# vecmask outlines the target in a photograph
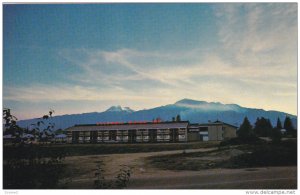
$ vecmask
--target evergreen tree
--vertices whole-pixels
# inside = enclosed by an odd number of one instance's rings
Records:
[[[260,125],[260,121],[261,122],[259,117],[258,116],[254,125],[254,130],[253,128],[254,133],[258,136],[260,136],[261,130],[259,129]]]
[[[280,130],[281,128],[282,130],[282,125],[280,120],[278,116],[276,128]]]
[[[267,121],[266,125],[266,129],[267,135],[268,137],[272,136],[273,131],[273,127],[269,119],[265,120]]]
[[[239,137],[243,139],[245,139],[253,137],[254,135],[252,131],[252,127],[247,117],[245,117],[243,122],[238,131],[237,130],[238,137]]]
[[[181,118],[179,114],[176,116],[176,120],[177,122],[182,120],[181,119]]]
[[[261,118],[257,118],[257,120],[255,124],[254,131],[256,135],[262,137],[266,137],[271,136],[273,127],[272,126],[272,125],[269,119],[267,119],[263,117]]]
[[[280,143],[281,141],[282,135],[280,129],[278,129],[277,127],[273,129],[272,132],[271,136],[269,137],[271,138],[273,143]]]
[[[286,129],[288,133],[294,130],[291,119],[289,118],[291,117],[286,116],[284,123],[284,129]]]

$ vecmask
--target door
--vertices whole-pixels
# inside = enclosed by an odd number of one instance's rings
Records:
[[[136,130],[129,130],[128,133],[128,142],[133,143],[137,142],[136,141]]]
[[[171,129],[170,134],[170,142],[178,142],[178,129]]]
[[[153,142],[151,143],[157,142],[157,130],[155,129],[156,130],[152,129],[154,130],[149,130],[149,142]]]
[[[116,141],[117,132],[114,130],[110,131],[109,132],[109,140],[112,141]]]
[[[78,143],[79,141],[79,132],[77,131],[73,131],[72,134],[72,143]]]
[[[91,131],[90,138],[91,143],[97,143],[97,139],[98,135],[97,131]]]

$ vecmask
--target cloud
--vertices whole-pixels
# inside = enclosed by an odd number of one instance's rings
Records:
[[[296,90],[296,82],[290,82],[290,75],[288,69],[275,68],[271,69],[264,66],[258,69],[251,66],[234,66],[215,54],[210,54],[202,55],[202,59],[195,57],[189,61],[185,59],[183,64],[179,63],[170,64],[166,58],[171,58],[172,53],[162,54],[125,49],[109,52],[110,51],[79,49],[63,53],[64,58],[69,60],[72,64],[80,69],[80,73],[69,75],[72,80],[79,82],[78,86],[64,84],[56,86],[40,85],[35,85],[27,87],[11,88],[6,90],[5,100],[24,101],[38,101],[42,102],[49,101],[101,101],[114,100],[141,101],[145,100],[150,101],[160,100],[166,104],[173,102],[181,98],[188,97],[198,99],[206,98],[205,100],[233,103],[246,102],[245,96],[249,96],[255,99],[255,93],[272,91],[272,89],[276,89],[274,95],[278,94],[278,90],[291,94]],[[231,92],[237,92],[242,94],[243,101],[235,102],[236,98],[232,98]],[[154,68],[144,64],[151,64],[152,61],[159,62],[160,60],[165,61],[160,67]],[[181,53],[182,58],[190,56],[192,52]],[[246,89],[253,94],[241,92]],[[178,53],[172,55],[178,59]],[[270,81],[265,79],[270,77]],[[23,94],[21,97],[17,94]]]
[[[43,102],[48,101],[116,101],[138,102],[143,107],[149,107],[155,105],[169,104],[183,98],[192,98],[200,100],[215,101],[226,103],[235,103],[250,107],[257,107],[282,110],[296,114],[297,106],[297,4],[290,3],[284,4],[217,4],[213,7],[219,31],[216,36],[217,42],[217,49],[207,51],[203,46],[185,51],[144,51],[126,48],[110,51],[99,49],[82,48],[78,49],[65,49],[58,52],[60,58],[68,62],[70,67],[79,71],[65,74],[72,84],[63,84],[52,86],[42,84],[25,87],[12,87],[5,90],[4,100],[8,100],[28,102],[37,101]],[[284,106],[281,102],[287,102]]]
[[[187,72],[191,62],[199,59],[199,54],[194,50],[181,53],[159,53],[155,51],[151,52],[147,51],[138,51],[131,49],[122,49],[115,51],[106,51],[94,49],[80,49],[78,50],[65,50],[60,52],[60,56],[67,60],[74,65],[78,66],[82,70],[80,73],[70,76],[71,79],[94,85],[101,87],[107,88],[115,86],[126,88],[129,85],[136,85],[137,81],[141,85],[140,89],[144,87],[152,87],[153,85],[162,87],[163,86],[175,87],[176,83],[181,84],[176,81],[187,82],[179,76],[178,70],[182,73],[182,68],[185,67],[183,72]],[[80,59],[77,60],[77,56],[81,56]]]
[[[243,65],[262,66],[281,66],[285,65],[295,69],[295,63],[297,63],[297,4],[295,3],[257,4],[253,3],[247,4],[217,4],[215,7],[215,13],[218,20],[219,32],[219,39],[223,46],[222,51],[226,51],[227,55],[236,66]]]
[[[8,88],[5,90],[7,95],[3,98],[6,100],[21,101],[28,101],[33,102],[40,101],[38,102],[53,101],[64,101],[68,100],[72,101],[77,100],[81,101],[84,100],[88,101],[99,100],[117,100],[122,99],[129,100],[137,100],[145,97],[138,96],[137,94],[133,95],[129,94],[125,95],[123,90],[121,89],[99,90],[99,88],[93,87],[87,87],[68,85],[53,86],[45,85],[35,85],[28,87],[18,87]],[[22,94],[21,96],[18,94]]]
[[[246,94],[250,97],[249,101],[257,101],[258,106],[265,108],[284,110],[296,113],[297,109],[297,28],[297,3],[287,3],[263,4],[249,3],[247,4],[217,4],[214,8],[215,14],[218,21],[219,30],[218,35],[220,46],[217,54],[220,58],[220,62],[225,62],[231,67],[232,73],[228,72],[228,75],[232,74],[240,86],[244,86],[244,91],[240,91],[241,94],[246,91],[252,93]],[[245,94],[240,97],[246,99]]]

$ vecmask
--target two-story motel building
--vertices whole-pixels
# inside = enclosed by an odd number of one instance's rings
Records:
[[[236,137],[236,133],[237,127],[220,121],[216,121],[211,123],[199,124],[190,124],[189,121],[165,122],[159,122],[138,122],[120,123],[114,122],[83,125],[76,125],[67,129],[67,142],[70,143],[146,143],[169,142],[209,141],[214,141],[227,139]]]

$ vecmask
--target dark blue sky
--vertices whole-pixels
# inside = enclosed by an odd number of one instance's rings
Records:
[[[56,109],[58,114],[101,111],[112,105],[120,104],[139,109],[171,103],[181,98],[190,98],[209,101],[218,101],[226,103],[236,103],[246,106],[280,110],[296,114],[297,47],[295,43],[297,39],[297,4],[211,4],[200,3],[196,4],[51,4],[3,4],[3,74],[4,106],[12,108],[23,118],[39,115],[47,106]],[[236,98],[232,94],[242,94],[242,98]],[[279,104],[284,100],[291,103],[287,105]],[[285,69],[279,73],[274,71]],[[273,100],[275,95],[279,101]],[[211,89],[219,88],[218,92]],[[28,111],[33,107],[35,111]],[[241,77],[244,73],[248,76]],[[263,90],[264,96],[260,95]]]
[[[50,5],[4,5],[4,64],[11,64],[8,69],[4,65],[4,84],[7,85],[29,84],[42,81],[47,83],[52,82],[67,82],[60,73],[68,72],[70,67],[64,67],[64,62],[56,56],[59,50],[66,49],[90,48],[112,51],[125,48],[129,48],[139,50],[157,50],[162,52],[167,51],[188,50],[199,47],[199,43],[207,46],[214,45],[215,39],[209,35],[216,34],[216,28],[210,6],[206,4],[88,4],[77,4],[57,5],[54,4]]]

